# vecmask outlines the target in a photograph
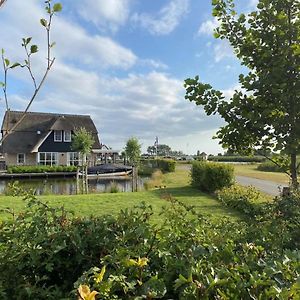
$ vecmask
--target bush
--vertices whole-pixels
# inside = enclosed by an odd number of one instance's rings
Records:
[[[161,171],[159,170],[157,170],[153,172],[150,179],[146,181],[145,180],[144,187],[147,190],[152,189],[156,187],[160,187],[162,185],[163,175]]]
[[[246,187],[235,185],[229,186],[231,187],[224,188],[217,192],[217,196],[218,200],[222,202],[225,205],[233,208],[243,213],[251,216],[255,216],[262,213],[262,208],[261,203],[264,201],[263,196],[256,188],[252,187]]]
[[[214,191],[224,188],[222,187],[227,187],[233,184],[234,180],[234,170],[232,166],[224,164],[208,162],[202,161],[192,163],[191,175],[192,181],[192,186],[201,190],[205,192],[216,192]]]
[[[166,159],[146,159],[148,160],[143,160],[141,161],[141,165],[139,169],[139,174],[146,175],[151,175],[153,172],[154,171],[158,169],[162,171],[163,173],[174,172],[175,170],[176,163],[174,160]]]
[[[28,194],[26,198],[27,208],[11,221],[0,224],[0,299],[76,299],[76,290],[81,293],[83,299],[94,299],[93,295],[97,292],[100,299],[261,299],[298,299],[299,291],[299,250],[294,248],[295,243],[286,227],[276,223],[257,223],[232,222],[227,219],[211,222],[196,212],[194,208],[185,205],[170,197],[161,215],[163,223],[153,226],[151,207],[144,204],[132,210],[125,210],[114,216],[105,215],[99,218],[84,219],[71,217],[63,208],[53,208]],[[282,238],[290,240],[290,250],[283,247]]]
[[[39,165],[35,166],[10,166],[7,168],[7,172],[10,174],[17,173],[35,173],[54,172],[76,172],[77,168],[76,166],[48,166]]]
[[[113,181],[109,186],[106,191],[108,193],[116,193],[120,192],[119,186],[118,186],[117,182]]]

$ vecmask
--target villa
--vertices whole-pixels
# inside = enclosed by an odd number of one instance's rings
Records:
[[[82,115],[60,114],[51,113],[31,112],[26,113],[25,117],[11,133],[10,131],[24,113],[19,111],[6,111],[1,128],[2,137],[9,133],[4,139],[1,146],[2,158],[2,162],[5,166],[16,165],[77,165],[79,162],[79,154],[72,149],[72,137],[77,128],[84,128],[93,135],[94,142],[89,160],[90,165],[96,164],[99,153],[103,152],[102,147],[99,141],[97,129],[94,123],[89,115]]]

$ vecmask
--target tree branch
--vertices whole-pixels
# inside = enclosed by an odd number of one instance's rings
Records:
[[[51,63],[47,69],[40,83],[37,88],[38,89],[35,89],[34,93],[29,102],[21,117],[9,131],[2,139],[1,142],[3,142],[9,134],[10,133],[14,131],[18,125],[22,122],[26,115],[31,105],[40,89],[46,79],[49,72],[55,61],[55,57],[51,62]]]
[[[282,168],[282,166],[274,160],[271,158],[265,155],[266,154],[258,153],[273,163],[280,168]],[[291,178],[291,174],[287,171],[284,170],[283,172],[288,176]]]
[[[27,62],[26,66],[33,81],[33,83],[36,91],[37,87],[36,81],[31,68],[31,54],[28,52],[27,45],[24,45],[24,47],[26,52],[27,58]]]

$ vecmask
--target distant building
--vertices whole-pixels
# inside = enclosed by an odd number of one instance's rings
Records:
[[[89,115],[56,114],[52,113],[28,112],[25,117],[15,129],[6,136],[1,146],[2,158],[7,166],[12,165],[76,165],[80,162],[78,153],[73,151],[71,146],[72,142],[72,137],[77,128],[84,128],[93,135],[94,143],[92,147],[92,152],[89,158],[90,165],[94,165],[101,149],[101,145],[99,141],[97,130],[94,123]],[[2,138],[19,121],[24,112],[17,111],[6,111],[1,128]]]
[[[207,160],[208,158],[208,154],[207,154],[204,152],[203,152],[199,154],[199,157],[203,160]]]

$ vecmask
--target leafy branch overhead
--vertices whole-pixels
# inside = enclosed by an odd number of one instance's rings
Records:
[[[51,55],[51,49],[56,43],[51,41],[50,36],[52,21],[54,15],[62,10],[62,5],[59,3],[51,4],[51,0],[48,0],[44,2],[46,4],[45,8],[47,15],[47,19],[41,19],[40,22],[43,27],[45,27],[47,39],[47,60],[46,69],[40,81],[38,83],[32,69],[32,55],[37,53],[39,49],[38,45],[32,43],[32,37],[22,38],[22,47],[24,48],[26,56],[23,63],[15,62],[11,62],[8,57],[5,56],[5,51],[3,48],[1,51],[1,55],[4,74],[4,78],[3,82],[0,82],[0,87],[2,88],[4,96],[6,106],[6,110],[10,110],[9,100],[8,102],[7,84],[8,72],[12,69],[19,67],[25,68],[27,69],[32,80],[34,86],[34,90],[32,95],[26,107],[22,116],[18,121],[2,139],[2,142],[10,132],[14,131],[17,126],[21,123],[41,88],[46,79],[48,74],[54,63],[55,59]]]
[[[235,91],[231,99],[226,99],[222,92],[208,84],[201,82],[198,76],[185,80],[186,99],[203,107],[207,115],[219,114],[227,124],[220,128],[216,136],[225,148],[229,148],[236,152],[249,154],[256,148],[271,149],[275,151],[281,151],[289,155],[291,160],[290,171],[294,183],[296,183],[296,155],[300,150],[300,132],[299,128],[300,116],[300,43],[299,39],[300,33],[300,2],[289,0],[260,0],[257,6],[257,10],[247,14],[237,14],[233,0],[213,0],[213,16],[219,21],[220,25],[213,34],[216,38],[225,39],[229,42],[241,64],[248,68],[248,73],[239,75],[239,84],[241,88]]]

